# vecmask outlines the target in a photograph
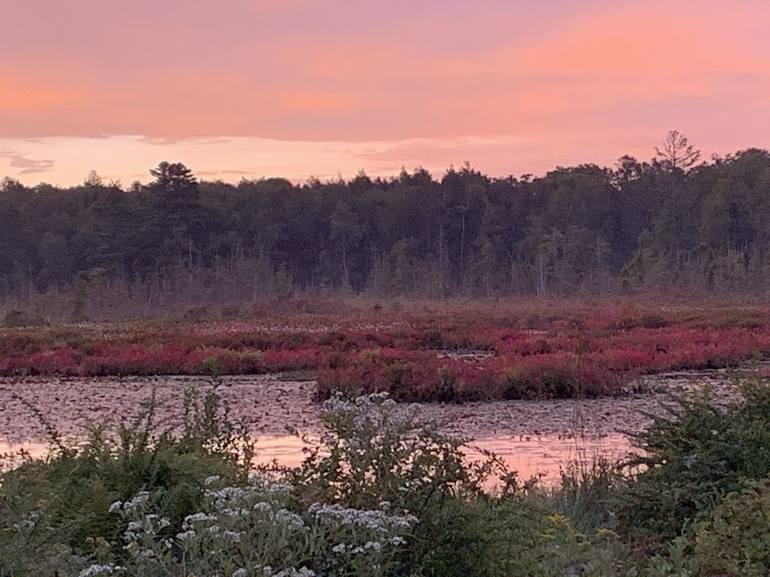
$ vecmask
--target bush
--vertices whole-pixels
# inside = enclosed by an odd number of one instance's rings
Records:
[[[699,310],[695,318],[658,310],[620,311],[604,307],[590,307],[577,313],[540,315],[542,331],[519,331],[520,320],[508,310],[498,319],[461,310],[439,314],[413,312],[382,318],[366,314],[327,316],[310,320],[303,315],[277,316],[275,310],[263,311],[267,317],[261,321],[216,322],[206,309],[189,309],[188,322],[173,325],[137,324],[69,328],[65,331],[10,331],[0,337],[0,375],[78,375],[249,374],[303,370],[319,371],[318,398],[327,398],[335,393],[367,393],[386,391],[399,401],[461,401],[508,398],[566,398],[624,394],[639,375],[671,371],[733,366],[770,355],[770,315],[767,310],[740,309],[714,318],[713,311]],[[24,313],[9,313],[9,323],[17,325]],[[760,326],[746,325],[746,319],[754,319]],[[377,359],[367,354],[378,349]],[[35,341],[27,346],[24,336]]]
[[[416,523],[407,537],[407,549],[399,561],[398,575],[449,577],[532,577],[561,577],[569,573],[611,577],[617,574],[617,540],[605,531],[581,533],[564,517],[557,515],[542,501],[529,494],[530,484],[522,484],[492,455],[470,464],[463,454],[463,440],[441,434],[436,423],[422,421],[414,408],[399,407],[384,394],[347,400],[337,395],[325,403],[322,417],[326,430],[319,445],[299,469],[290,473],[297,498],[305,502],[337,502],[349,507],[368,508],[386,505],[396,511],[407,511],[416,517]],[[491,483],[497,479],[500,488],[493,494],[489,492]]]
[[[619,520],[624,531],[641,539],[658,541],[673,538],[683,533],[695,522],[704,520],[727,493],[741,491],[746,485],[746,480],[760,480],[770,472],[770,383],[759,381],[751,381],[741,384],[742,397],[726,404],[718,404],[707,391],[678,399],[667,415],[654,418],[650,427],[635,438],[641,454],[627,465],[642,468],[620,492],[618,507]]]
[[[457,374],[451,368],[445,367],[439,367],[437,371],[437,381],[436,383],[437,391],[435,395],[435,400],[439,402],[450,402],[459,400],[458,391],[459,381]]]
[[[198,323],[203,322],[209,319],[210,315],[207,307],[203,306],[193,307],[188,309],[184,312],[183,319],[188,322]]]
[[[528,499],[527,490],[492,456],[471,464],[464,459],[461,440],[442,435],[433,423],[420,421],[414,410],[396,406],[385,394],[346,400],[336,396],[324,405],[325,435],[298,470],[258,469],[247,480],[243,457],[236,452],[241,442],[238,427],[229,423],[214,391],[202,399],[190,390],[183,406],[184,425],[180,436],[151,436],[151,421],[123,430],[115,444],[95,430],[82,449],[61,448],[48,459],[29,462],[3,476],[0,498],[0,576],[39,575],[124,576],[215,575],[295,577],[330,576],[420,576],[561,577],[566,574],[613,575],[616,543],[602,532],[591,538],[575,530],[566,518],[555,515],[541,501]],[[486,483],[495,478],[502,479],[501,491],[494,495],[485,492]]]
[[[38,327],[46,326],[48,324],[44,318],[38,315],[31,314],[25,311],[15,310],[11,310],[6,313],[4,319],[4,328]]]
[[[737,577],[765,577],[770,574],[770,477],[758,482],[749,483],[741,492],[730,493],[717,505],[707,521],[698,529],[695,541],[695,565],[699,575],[707,576],[714,575]]]
[[[214,473],[233,481],[246,477],[250,461],[249,444],[238,425],[222,419],[226,411],[215,392],[209,392],[203,399],[191,389],[186,395],[183,430],[178,437],[162,432],[153,420],[154,402],[150,403],[142,420],[110,431],[103,427],[89,429],[85,441],[76,447],[67,447],[55,434],[50,455],[43,460],[30,460],[2,475],[0,486],[0,576],[48,575],[49,557],[59,559],[66,567],[73,556],[94,555],[101,548],[118,542],[126,524],[108,511],[110,504],[117,500],[126,500],[142,490],[149,493],[155,512],[167,519],[173,528],[180,528],[185,516],[198,510],[203,497],[203,480]]]
[[[208,478],[200,510],[185,517],[181,530],[169,531],[171,520],[155,513],[149,505],[150,495],[142,492],[127,502],[114,502],[109,509],[123,519],[127,528],[123,536],[125,558],[119,571],[141,576],[190,575],[252,575],[284,577],[311,577],[315,575],[386,575],[395,563],[395,558],[414,519],[382,510],[361,510],[335,505],[314,504],[308,507],[298,506],[290,497],[291,486],[272,484],[259,477],[248,483],[231,486],[222,483],[216,475]],[[85,571],[115,566],[112,561],[91,564]]]
[[[318,445],[311,452],[301,467],[291,473],[291,484],[302,488],[302,498],[311,501],[338,502],[354,507],[372,508],[385,500],[398,509],[405,509],[416,515],[454,494],[480,494],[485,480],[494,470],[501,471],[496,460],[490,460],[483,468],[471,469],[464,464],[462,450],[463,440],[440,433],[436,423],[420,421],[415,406],[399,407],[385,394],[376,394],[348,400],[338,395],[325,402],[321,417],[325,430]]]

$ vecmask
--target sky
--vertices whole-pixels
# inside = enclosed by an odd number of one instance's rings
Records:
[[[421,166],[436,174],[465,162],[492,175],[541,174],[555,167],[587,162],[611,165],[624,153],[648,160],[668,129],[679,129],[707,155],[770,145],[770,4],[765,0],[399,0],[129,0],[1,0],[3,27],[0,37],[0,174],[28,183],[77,184],[93,169],[106,180],[148,181],[148,170],[162,160],[185,162],[200,178],[230,181],[276,176],[294,179],[352,177],[362,169],[370,175],[392,175]]]

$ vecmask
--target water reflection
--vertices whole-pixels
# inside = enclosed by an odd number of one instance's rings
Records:
[[[491,451],[501,458],[510,469],[518,471],[521,478],[525,479],[534,476],[539,476],[546,482],[558,481],[560,470],[569,462],[575,460],[589,462],[598,456],[613,460],[621,459],[632,449],[629,440],[625,435],[614,434],[600,437],[586,437],[566,438],[559,436],[524,437],[498,436],[477,439],[467,445],[466,454],[470,460],[478,459],[483,451]],[[256,464],[270,464],[275,462],[282,466],[297,467],[305,457],[305,451],[314,442],[313,438],[304,439],[288,436],[256,436]],[[37,441],[12,442],[0,438],[0,455],[4,455],[5,467],[18,461],[23,454],[33,457],[44,457],[49,453],[48,443]]]
[[[525,437],[500,436],[477,439],[469,443],[464,449],[469,460],[480,459],[484,451],[494,452],[511,470],[517,471],[522,479],[537,476],[548,483],[559,479],[560,470],[571,461],[589,462],[599,457],[614,461],[624,458],[632,448],[628,438],[620,433],[599,437],[566,438],[559,436]],[[258,438],[256,460],[258,464],[268,464],[274,462],[286,466],[297,466],[303,461],[305,450],[311,445],[296,436],[275,436]]]
[[[493,452],[512,470],[518,471],[521,480],[537,476],[549,484],[559,479],[561,469],[571,461],[590,463],[597,458],[603,458],[614,461],[624,458],[632,449],[630,441],[625,435],[614,434],[600,437],[583,437],[567,438],[559,436],[525,437],[515,437],[503,436],[478,439],[469,444],[468,457],[473,458],[479,456],[479,449]]]

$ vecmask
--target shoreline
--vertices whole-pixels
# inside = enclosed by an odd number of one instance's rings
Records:
[[[484,401],[458,404],[418,403],[423,419],[442,421],[447,432],[471,439],[494,437],[513,437],[599,438],[613,434],[624,434],[641,430],[649,420],[645,413],[654,413],[670,395],[708,385],[718,398],[731,398],[735,393],[728,370],[668,373],[643,377],[638,381],[647,392],[614,397],[579,399]],[[212,380],[200,377],[162,377],[52,378],[48,377],[0,378],[0,437],[12,442],[46,439],[45,428],[29,407],[36,407],[54,429],[64,436],[76,436],[88,423],[107,421],[129,423],[137,417],[155,389],[157,423],[162,427],[173,427],[178,420],[185,387],[193,385],[201,391],[211,389]],[[318,417],[321,405],[312,400],[316,382],[284,380],[281,375],[225,377],[218,380],[217,391],[230,406],[232,417],[244,421],[257,436],[286,436],[287,426],[305,434],[319,433],[321,427]]]

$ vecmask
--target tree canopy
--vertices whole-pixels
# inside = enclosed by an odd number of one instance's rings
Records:
[[[63,189],[44,184],[28,188],[8,178],[0,186],[0,295],[19,302],[35,294],[70,290],[77,285],[122,287],[133,294],[170,291],[193,298],[253,299],[279,291],[318,290],[421,296],[538,294],[542,295],[591,294],[656,289],[763,291],[770,277],[770,152],[750,149],[699,164],[700,154],[680,133],[673,131],[649,163],[624,155],[612,169],[591,164],[557,168],[541,177],[491,178],[468,165],[448,170],[438,178],[421,169],[391,178],[370,178],[362,173],[352,180],[295,184],[283,179],[244,180],[237,184],[197,180],[185,165],[164,162],[151,171],[154,181],[125,190],[116,183],[105,183],[94,173],[80,186]]]

